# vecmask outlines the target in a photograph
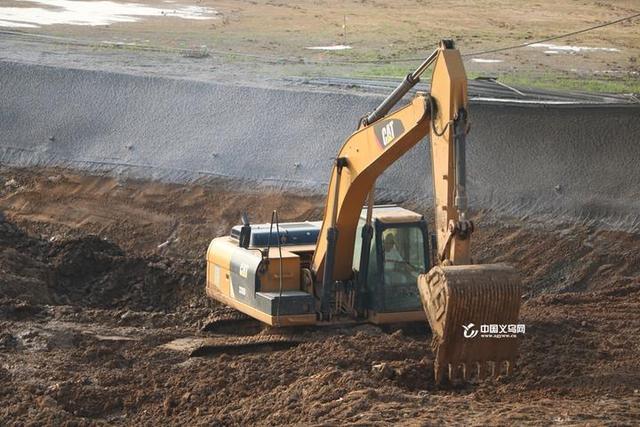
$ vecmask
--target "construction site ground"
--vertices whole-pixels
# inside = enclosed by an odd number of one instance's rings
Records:
[[[183,185],[121,180],[54,169],[0,169],[0,302],[0,424],[195,424],[434,424],[450,423],[483,424],[634,425],[640,418],[640,341],[640,235],[575,224],[546,225],[531,219],[498,218],[494,212],[476,212],[475,256],[477,262],[509,261],[521,271],[526,289],[520,320],[527,326],[515,375],[491,380],[435,385],[427,324],[382,328],[369,325],[301,331],[305,342],[287,349],[220,353],[197,357],[162,347],[176,338],[207,336],[200,328],[222,307],[204,297],[204,253],[211,238],[225,233],[239,220],[242,210],[250,208],[253,222],[267,221],[274,208],[283,220],[318,219],[322,212],[322,198],[263,190],[237,189],[222,182]],[[230,338],[270,332],[250,329],[228,334]]]

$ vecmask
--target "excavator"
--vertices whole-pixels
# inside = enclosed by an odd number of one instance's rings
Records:
[[[385,324],[428,321],[433,337],[435,380],[440,383],[445,377],[509,373],[517,356],[518,338],[498,338],[477,332],[482,325],[512,325],[517,323],[521,298],[521,281],[515,269],[505,264],[474,264],[471,255],[471,242],[475,224],[469,219],[466,185],[466,136],[469,130],[467,79],[461,56],[451,40],[442,40],[435,51],[413,72],[372,112],[361,119],[356,130],[341,147],[333,166],[322,221],[280,223],[275,212],[270,223],[251,225],[245,213],[241,224],[232,228],[230,235],[213,239],[207,250],[206,291],[208,296],[262,323],[277,327],[316,326],[361,323]],[[410,148],[427,139],[431,148],[435,222],[432,234],[424,215],[395,205],[374,205],[375,180]],[[418,92],[408,104],[394,110],[394,106],[420,81],[420,76],[433,64],[430,94]]]

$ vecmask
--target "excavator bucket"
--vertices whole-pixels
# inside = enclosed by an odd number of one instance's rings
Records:
[[[436,382],[440,383],[448,373],[450,380],[460,377],[466,379],[476,373],[479,378],[485,377],[487,373],[497,376],[504,372],[509,374],[516,360],[518,343],[517,333],[522,332],[522,327],[518,325],[518,320],[522,289],[520,277],[514,269],[504,264],[488,264],[484,265],[441,266],[433,267],[428,273],[419,276],[418,283],[421,298],[433,335],[433,344],[435,355],[434,365]]]

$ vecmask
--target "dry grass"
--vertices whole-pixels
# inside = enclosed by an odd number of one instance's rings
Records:
[[[385,1],[377,0],[197,0],[180,0],[177,4],[207,6],[221,13],[217,20],[192,21],[171,17],[158,17],[135,23],[123,23],[100,27],[84,27],[63,25],[44,27],[34,31],[98,42],[107,40],[175,48],[206,46],[212,56],[228,53],[247,53],[273,57],[301,58],[331,63],[321,66],[314,64],[303,66],[285,64],[286,69],[274,74],[396,76],[404,73],[413,63],[384,65],[366,64],[344,66],[336,63],[340,61],[367,60],[374,61],[425,56],[441,38],[453,38],[462,52],[470,52],[519,43],[577,30],[639,12],[640,0],[595,1],[549,0],[526,2],[518,0],[468,0],[446,1],[408,0]],[[633,87],[639,77],[640,47],[640,18],[555,42],[559,44],[618,48],[619,52],[590,51],[577,53],[545,54],[543,49],[525,48],[484,56],[504,62],[487,64],[468,61],[467,69],[475,74],[535,76],[526,80],[533,83],[549,75],[558,81],[576,78],[598,81],[632,81],[626,87]],[[309,51],[306,47],[342,43],[346,41],[353,50],[332,52]],[[137,0],[138,3],[162,5],[161,0]],[[240,57],[226,57],[232,61],[248,61]],[[347,35],[343,26],[346,17]],[[586,84],[585,89],[597,86]]]

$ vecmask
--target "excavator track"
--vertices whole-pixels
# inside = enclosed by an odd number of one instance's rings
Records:
[[[489,264],[485,265],[438,266],[419,278],[418,283],[420,294],[433,334],[433,347],[435,354],[434,368],[436,381],[440,383],[448,373],[450,381],[460,377],[467,379],[477,373],[478,378],[483,378],[489,374],[497,376],[510,373],[517,359],[518,341],[517,336],[511,333],[497,334],[485,331],[492,325],[496,325],[501,331],[517,324],[521,300],[522,289],[520,277],[513,268],[503,264]]]
[[[208,356],[225,353],[232,354],[258,353],[268,351],[274,351],[288,349],[303,341],[295,336],[273,333],[265,333],[264,326],[258,321],[232,308],[225,307],[215,311],[206,321],[201,329],[205,336],[199,336],[179,338],[162,345],[165,349],[182,353],[189,357],[197,357]]]
[[[230,354],[238,354],[255,353],[288,349],[300,344],[302,340],[298,338],[279,335],[258,335],[256,336],[230,337],[229,336],[215,337],[194,337],[180,338],[167,343],[163,347],[169,350],[175,351],[186,354],[190,357],[199,357],[208,356],[225,353]]]
[[[236,334],[240,331],[253,331],[260,328],[260,323],[253,318],[241,312],[231,308],[227,308],[216,312],[209,317],[201,329],[203,332],[216,333],[227,333]]]

